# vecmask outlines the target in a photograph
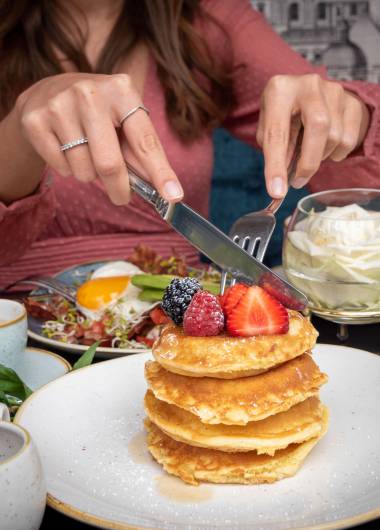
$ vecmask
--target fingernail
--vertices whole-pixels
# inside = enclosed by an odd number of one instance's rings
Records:
[[[293,188],[298,189],[302,188],[307,182],[308,181],[302,178],[296,178],[291,184]]]
[[[286,186],[282,177],[274,177],[271,184],[271,189],[273,194],[277,197],[281,197],[285,195],[286,191]]]
[[[169,200],[173,200],[177,199],[182,198],[183,194],[183,190],[179,183],[177,181],[171,180],[165,183],[163,187],[163,192],[165,197]]]

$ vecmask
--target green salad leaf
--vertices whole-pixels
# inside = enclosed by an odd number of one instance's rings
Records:
[[[76,370],[82,368],[91,364],[95,355],[97,349],[100,343],[100,341],[96,341],[98,342],[93,343],[83,354],[73,366],[73,370]]]
[[[8,368],[1,364],[0,365],[0,392],[4,393],[5,395],[12,396],[21,400],[25,400],[27,398],[32,394],[32,390],[24,383],[13,369]]]
[[[2,391],[0,391],[0,402],[4,403],[12,412],[13,407],[17,408],[22,404],[22,400],[16,397],[9,395]]]

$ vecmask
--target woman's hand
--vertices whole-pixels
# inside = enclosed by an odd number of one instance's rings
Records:
[[[16,110],[23,134],[43,160],[63,176],[73,175],[80,181],[88,182],[98,178],[102,181],[111,200],[116,204],[124,204],[128,202],[130,195],[128,176],[118,135],[118,129],[122,118],[131,108],[142,104],[141,98],[134,88],[128,75],[124,74],[108,75],[67,73],[50,77],[39,81],[20,95],[17,101]],[[164,198],[173,201],[181,199],[183,194],[182,188],[174,172],[170,166],[156,132],[150,119],[146,112],[139,110],[124,121],[121,128],[133,157]],[[60,145],[76,140],[85,136],[89,142],[61,153]]]
[[[369,124],[369,112],[366,106],[357,96],[343,89],[339,83],[324,80],[316,74],[299,76],[277,75],[270,79],[263,92],[261,102],[261,109],[257,134],[257,141],[263,149],[265,161],[265,175],[268,192],[275,198],[283,196],[287,190],[287,168],[291,159],[298,134],[302,125],[304,129],[301,154],[292,186],[298,188],[303,187],[319,168],[322,161],[328,158],[335,161],[341,161],[363,143]]]

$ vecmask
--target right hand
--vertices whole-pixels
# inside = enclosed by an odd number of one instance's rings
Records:
[[[127,74],[104,75],[100,74],[65,73],[43,79],[24,91],[18,98],[15,109],[24,135],[41,158],[51,167],[63,176],[72,175],[82,182],[89,182],[97,178],[102,181],[112,202],[119,205],[128,203],[130,196],[128,175],[117,131],[121,118],[132,108],[143,103]],[[183,190],[167,159],[157,134],[149,117],[144,111],[139,110],[122,123],[121,134],[125,136],[128,149],[142,170],[163,197],[171,202],[180,200],[183,195]],[[59,146],[82,137],[88,137],[88,144],[83,144],[62,153]]]

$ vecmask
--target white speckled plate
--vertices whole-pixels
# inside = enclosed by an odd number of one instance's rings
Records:
[[[142,426],[144,391],[143,366],[149,355],[132,356],[101,363],[74,372],[46,386],[26,401],[17,414],[16,421],[28,429],[38,447],[43,463],[49,491],[48,504],[72,517],[99,527],[116,529],[143,528],[186,530],[236,529],[255,530],[279,530],[307,528],[346,528],[380,516],[380,458],[379,449],[380,357],[363,351],[339,346],[319,345],[315,350],[315,360],[331,379],[321,392],[323,401],[329,406],[331,415],[329,432],[313,450],[296,476],[270,485],[249,486],[215,485],[187,486],[175,478],[169,478],[147,453]]]

